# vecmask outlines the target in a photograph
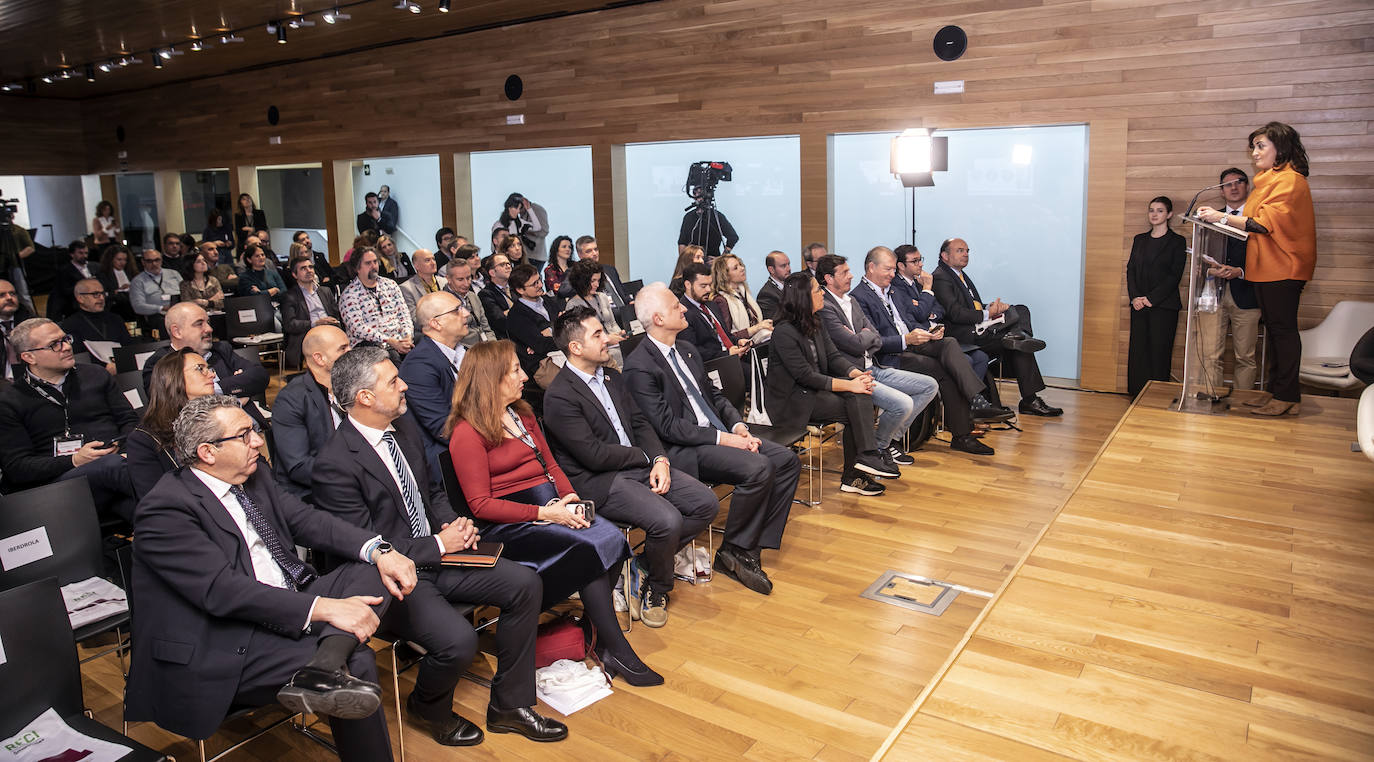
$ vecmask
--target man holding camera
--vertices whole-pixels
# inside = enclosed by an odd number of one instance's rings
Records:
[[[705,252],[707,265],[723,253],[729,254],[740,238],[727,218],[716,209],[714,194],[717,184],[722,180],[728,181],[732,178],[730,164],[723,162],[699,162],[689,167],[688,193],[693,201],[683,219],[678,240],[678,252],[680,256],[689,245],[700,245]]]

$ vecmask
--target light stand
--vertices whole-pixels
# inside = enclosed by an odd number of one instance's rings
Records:
[[[902,182],[903,187],[911,189],[912,218],[912,246],[916,245],[916,204],[915,187],[934,187],[933,171],[948,171],[948,137],[934,137],[934,128],[910,128],[892,138],[890,150],[890,172]]]

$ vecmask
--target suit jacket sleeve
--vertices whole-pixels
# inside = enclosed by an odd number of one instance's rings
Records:
[[[273,422],[272,430],[277,450],[276,457],[282,473],[294,483],[308,487],[312,486],[312,475],[315,459],[315,451],[310,447],[309,426],[306,416],[308,401],[298,386],[289,383],[276,398],[273,407]]]
[[[452,401],[441,392],[446,387],[440,374],[445,373],[451,376],[452,372],[446,360],[441,368],[436,365],[435,359],[426,346],[426,354],[417,356],[416,349],[402,363],[399,374],[408,387],[405,395],[411,412],[416,422],[438,441],[448,443],[448,437],[444,435],[444,428],[451,410]],[[424,339],[425,344],[432,340]]]
[[[510,338],[520,346],[527,347],[533,351],[536,358],[541,358],[545,356],[556,348],[551,337],[544,336],[535,321],[536,315],[524,309],[517,310],[513,306],[512,313],[507,322],[507,330]]]
[[[869,293],[865,294],[855,288],[851,295],[859,303],[860,309],[870,326],[878,326],[887,316],[876,294]],[[880,354],[886,354],[897,353],[905,350],[906,344],[904,337],[895,333],[895,328],[893,333],[885,334],[880,333]],[[877,313],[880,309],[883,313],[880,317]]]
[[[252,397],[265,392],[270,379],[267,372],[260,362],[243,358],[235,354],[230,343],[221,341],[213,348],[229,371],[228,376],[220,376],[219,381],[225,393],[239,397]]]
[[[945,315],[944,309],[932,291],[921,290],[917,296],[917,303],[914,309],[918,318],[922,319],[927,325],[932,322],[939,322]]]
[[[507,317],[496,297],[485,288],[479,292],[478,296],[486,316],[494,334],[499,338],[507,338]]]
[[[797,385],[808,389],[827,391],[831,390],[831,378],[821,372],[809,362],[801,342],[810,341],[799,331],[775,332],[771,340],[770,362],[781,362]]]
[[[817,331],[817,342],[820,348],[820,352],[825,355],[824,366],[832,376],[840,378],[847,378],[852,371],[857,369],[855,365],[838,350],[826,331],[821,329]]]
[[[716,444],[716,433],[711,429],[699,426],[696,419],[676,414],[668,401],[667,394],[680,395],[678,383],[664,374],[656,365],[652,368],[627,365],[623,379],[643,414],[651,424],[661,441],[677,446],[698,446]],[[684,399],[683,404],[684,413],[690,410],[690,406]]]
[[[777,291],[766,282],[757,294],[756,298],[761,314],[764,319],[772,319],[776,312],[780,299]]]
[[[868,349],[866,340],[850,328],[840,315],[839,310],[843,308],[836,304],[827,296],[825,304],[818,315],[822,328],[835,347],[841,352],[852,357],[863,357]]]
[[[362,480],[370,478],[352,458],[352,453],[337,434],[315,460],[312,483],[312,493],[314,502],[348,525],[362,529],[370,536],[380,533],[402,553],[418,564],[433,565],[439,562],[438,543],[431,537],[412,538],[407,534],[396,536],[381,531],[373,522],[371,508],[362,488]],[[362,457],[376,457],[375,453],[365,452]]]
[[[303,334],[309,331],[311,327],[308,308],[306,308],[303,295],[298,288],[291,288],[283,298],[280,306],[282,318],[283,333],[288,335]]]
[[[1181,304],[1178,293],[1179,285],[1185,266],[1186,255],[1185,240],[1181,235],[1172,234],[1167,237],[1167,244],[1157,265],[1159,279],[1154,289],[1145,294],[1153,305],[1158,306]]]
[[[633,396],[626,387],[623,378],[617,378],[612,387],[613,391],[618,391],[614,398],[617,408],[624,406],[626,414],[630,418],[632,430],[631,439],[643,451],[650,461],[666,454],[661,441],[647,417],[636,403]],[[608,379],[611,371],[607,371]]]
[[[164,475],[163,467],[159,450],[152,436],[141,429],[136,429],[128,437],[125,448],[126,456],[126,466],[136,498],[140,499],[150,491]]]
[[[964,304],[963,287],[958,281],[952,270],[941,268],[933,278],[935,296],[945,310],[946,321],[951,324],[972,326],[985,321],[984,312]]]
[[[593,418],[604,418],[605,412],[598,406],[594,407],[579,393],[572,390],[571,384],[583,382],[565,368],[546,393],[545,426],[559,442],[563,452],[576,459],[585,470],[598,472],[617,471],[628,468],[648,465],[652,458],[640,447],[624,447],[617,442],[600,439],[592,433],[589,423]],[[639,432],[631,431],[626,433],[634,437]],[[653,441],[658,444],[656,435]],[[662,454],[661,445],[658,454]]]

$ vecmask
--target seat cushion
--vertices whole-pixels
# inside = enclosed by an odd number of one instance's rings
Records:
[[[1309,375],[1336,378],[1343,378],[1350,375],[1348,358],[1328,357],[1313,357],[1304,359],[1300,366],[1300,373]]]

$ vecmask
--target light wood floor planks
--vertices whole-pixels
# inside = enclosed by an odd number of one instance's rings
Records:
[[[986,440],[999,450],[994,458],[974,458],[933,442],[917,454],[917,464],[880,499],[839,494],[836,476],[826,474],[824,504],[819,510],[795,505],[782,552],[765,552],[764,563],[777,585],[773,596],[761,597],[724,578],[696,587],[680,584],[672,598],[669,626],[657,631],[637,625],[629,638],[646,661],[667,676],[666,686],[642,690],[617,687],[615,695],[569,718],[572,737],[565,743],[544,746],[510,736],[491,736],[478,748],[446,751],[424,733],[407,727],[407,756],[412,759],[784,759],[857,760],[872,755],[964,635],[988,601],[962,594],[941,618],[861,599],[858,594],[887,569],[916,573],[990,591],[998,589],[1073,489],[1128,405],[1122,396],[1050,390],[1045,397],[1068,411],[1064,419],[1023,419],[1024,432],[995,432]],[[115,660],[111,657],[86,665],[86,702],[101,720],[118,728],[120,684]],[[271,760],[329,759],[323,751],[283,729],[239,751],[235,758]],[[146,723],[131,727],[133,737],[185,760],[195,758],[193,746]],[[467,681],[460,684],[457,711],[480,722],[484,715],[487,691]],[[840,466],[838,442],[826,446],[826,470]],[[380,658],[384,692],[390,697],[389,665]],[[210,744],[220,749],[236,736],[224,732]],[[402,693],[413,684],[413,672],[402,676]],[[489,672],[491,667],[479,659],[476,672]],[[1007,386],[1003,397],[1015,399],[1014,386]],[[386,709],[394,736],[394,711]]]
[[[1370,759],[1374,752],[1374,464],[1348,448],[1354,437],[1355,400],[1307,397],[1300,419],[1260,420],[1239,411],[1224,417],[1178,415],[1165,409],[1177,386],[1155,384],[1130,411],[1084,479],[949,666],[923,695],[910,722],[897,730],[884,759],[1262,759]]]

